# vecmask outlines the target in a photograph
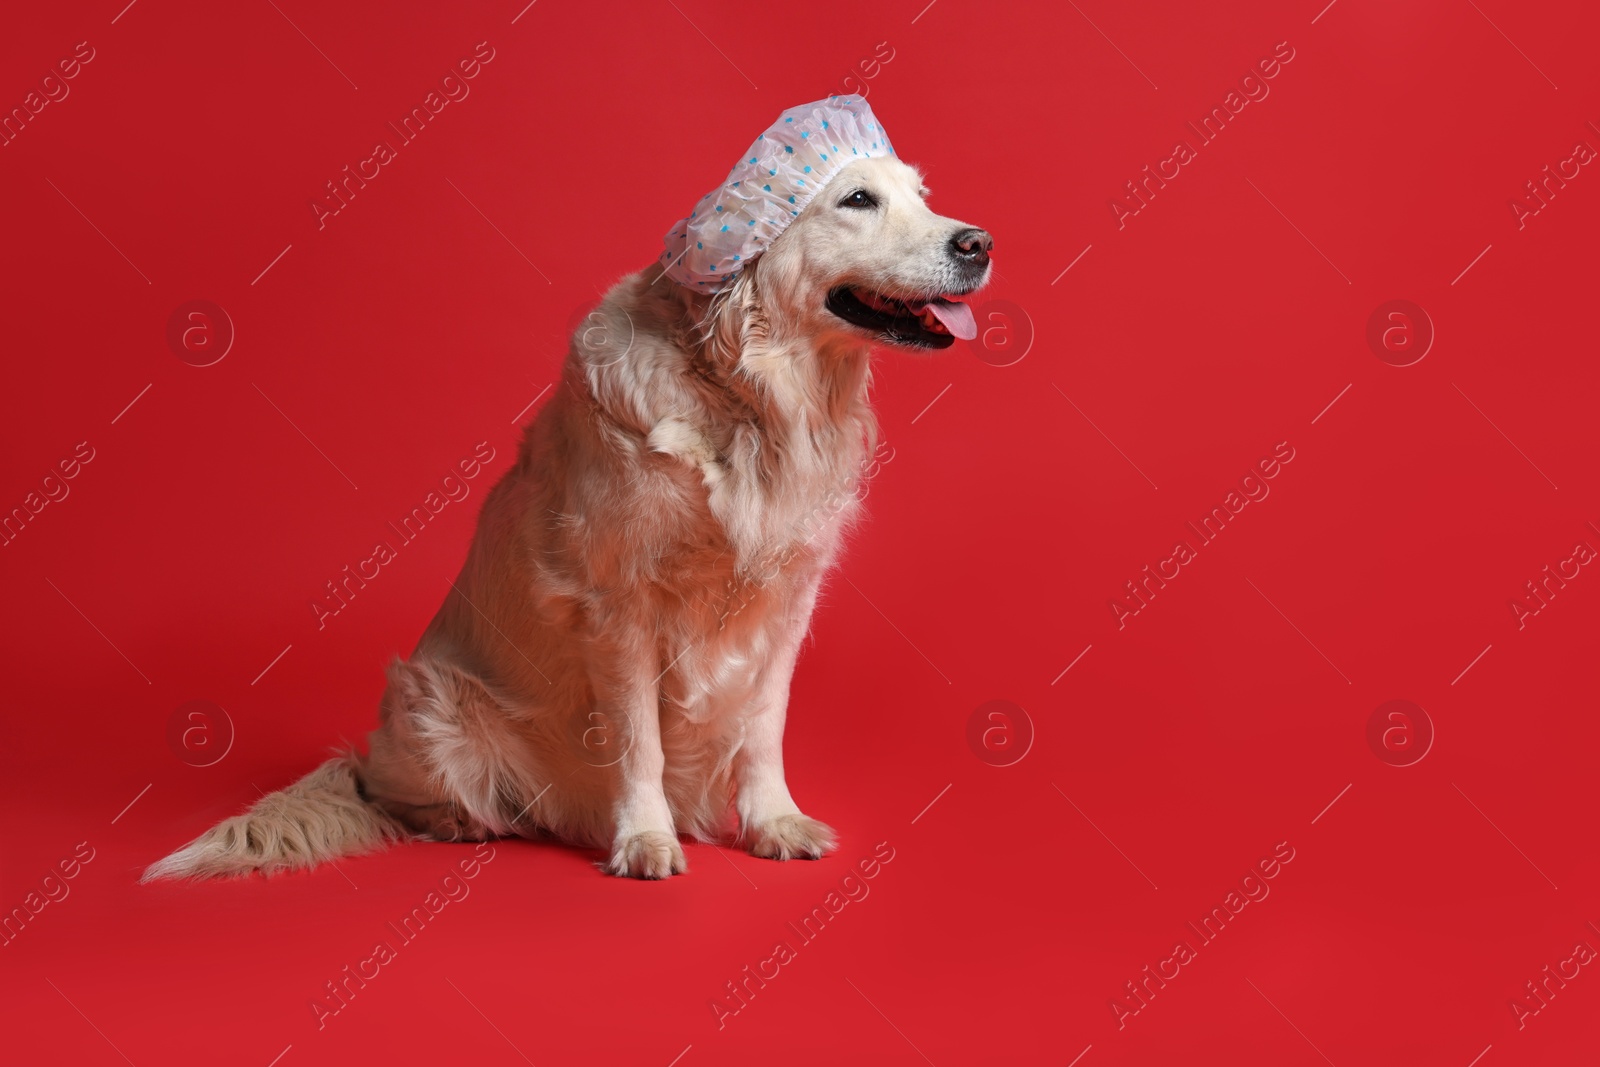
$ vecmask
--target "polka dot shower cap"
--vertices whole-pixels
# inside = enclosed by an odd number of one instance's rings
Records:
[[[840,170],[857,159],[895,155],[887,136],[862,96],[836,96],[791,108],[755,140],[721,186],[705,196],[687,218],[677,221],[665,237],[661,262],[674,282],[709,293],[722,288],[780,235],[807,204]]]

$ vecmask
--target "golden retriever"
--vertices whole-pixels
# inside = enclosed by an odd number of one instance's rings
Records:
[[[400,839],[478,840],[497,835],[545,836],[610,853],[605,871],[656,880],[687,870],[679,835],[743,847],[758,857],[818,858],[836,846],[833,830],[801,812],[785,778],[781,747],[792,672],[823,580],[852,518],[878,433],[867,390],[873,345],[938,350],[971,333],[972,315],[957,299],[988,281],[992,240],[985,231],[930,211],[919,171],[889,156],[850,162],[731,284],[711,296],[664,279],[658,265],[621,279],[574,336],[558,388],[524,433],[517,461],[486,498],[463,570],[409,659],[394,661],[367,755],[341,755],[149,867],[144,880],[304,868]]]

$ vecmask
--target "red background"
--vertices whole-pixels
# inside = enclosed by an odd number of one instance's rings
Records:
[[[1593,649],[1600,581],[1585,569],[1520,630],[1508,601],[1582,540],[1600,546],[1592,414],[1600,387],[1591,317],[1600,181],[1585,168],[1521,229],[1507,202],[1581,140],[1600,146],[1595,13],[1584,6],[1354,0],[1199,5],[823,3],[766,14],[747,3],[381,5],[110,3],[16,11],[0,43],[0,105],[11,109],[83,39],[95,57],[0,155],[7,211],[1,507],[16,508],[82,440],[96,456],[0,553],[8,604],[3,909],[16,908],[82,840],[96,856],[0,953],[8,1062],[29,1063],[681,1063],[994,1063],[1553,1064],[1593,1055],[1600,981],[1585,969],[1520,1028],[1508,1002],[1583,940],[1598,947]],[[139,887],[141,867],[371,728],[386,658],[408,652],[460,564],[483,493],[514,452],[517,416],[553,381],[576,317],[618,277],[651,262],[666,231],[784,106],[863,86],[905,156],[925,167],[938,210],[991,228],[999,250],[991,297],[1017,306],[986,338],[931,358],[883,352],[874,391],[893,458],[872,483],[866,522],[825,598],[795,681],[787,754],[796,797],[843,837],[836,857],[785,866],[689,845],[690,876],[655,885],[602,878],[583,851],[505,841],[459,901],[320,1030],[309,1004],[471,849],[419,845],[272,882]],[[487,474],[320,631],[307,604],[483,440],[498,453]],[[469,89],[320,231],[307,203],[483,40],[496,51]],[[1107,603],[1284,440],[1296,458],[1122,630]],[[1282,841],[1296,851],[1270,888],[1121,1028],[1109,1003]],[[1218,138],[1120,229],[1108,202],[1285,40],[1295,55]],[[710,1003],[883,840],[896,858],[721,1030]],[[1393,367],[1367,345],[1368,316],[1394,298],[1422,306],[1438,336],[1420,363]],[[200,298],[225,308],[237,337],[220,363],[190,366],[165,341],[173,309]],[[237,733],[220,763],[188,766],[166,741],[173,709],[195,699],[221,705]],[[1422,706],[1437,737],[1420,763],[1391,766],[1367,742],[1368,717],[1392,698]],[[991,767],[966,740],[974,709],[1000,698],[1024,707],[1035,737],[1021,762]]]

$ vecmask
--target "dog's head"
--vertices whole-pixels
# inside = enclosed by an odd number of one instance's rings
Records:
[[[959,298],[981,288],[990,277],[991,234],[967,223],[933,213],[924,202],[928,192],[916,170],[892,157],[858,160],[838,172],[758,261],[763,303],[782,306],[783,316],[813,336],[840,333],[905,348],[940,349],[977,334],[973,314]]]

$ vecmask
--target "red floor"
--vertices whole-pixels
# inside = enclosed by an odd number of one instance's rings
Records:
[[[0,398],[0,507],[25,509],[2,539],[9,678],[0,779],[11,812],[0,871],[7,1064],[628,1063],[1239,1064],[1528,1067],[1591,1061],[1600,1017],[1595,692],[1600,502],[1593,431],[1600,384],[1594,332],[1600,17],[1584,6],[1354,0],[1206,5],[825,4],[786,14],[699,0],[617,9],[551,2],[335,9],[295,0],[241,7],[117,0],[14,14],[0,40],[0,107],[26,109],[1,149],[8,387]],[[590,853],[528,843],[409,847],[275,882],[139,887],[141,867],[371,728],[386,658],[409,651],[463,557],[477,506],[557,371],[566,332],[611,280],[654,259],[662,235],[785,105],[863,87],[903,154],[925,166],[937,208],[993,230],[1000,274],[979,307],[985,342],[929,358],[884,352],[875,389],[892,457],[871,484],[865,523],[827,595],[796,679],[788,749],[796,796],[843,839],[826,862],[778,864],[691,845],[689,876],[651,885],[601,877]],[[309,606],[474,450],[494,453],[481,476],[334,615]],[[336,211],[309,205],[435,88],[458,96]],[[1209,141],[1197,129],[1215,107],[1227,122]]]

